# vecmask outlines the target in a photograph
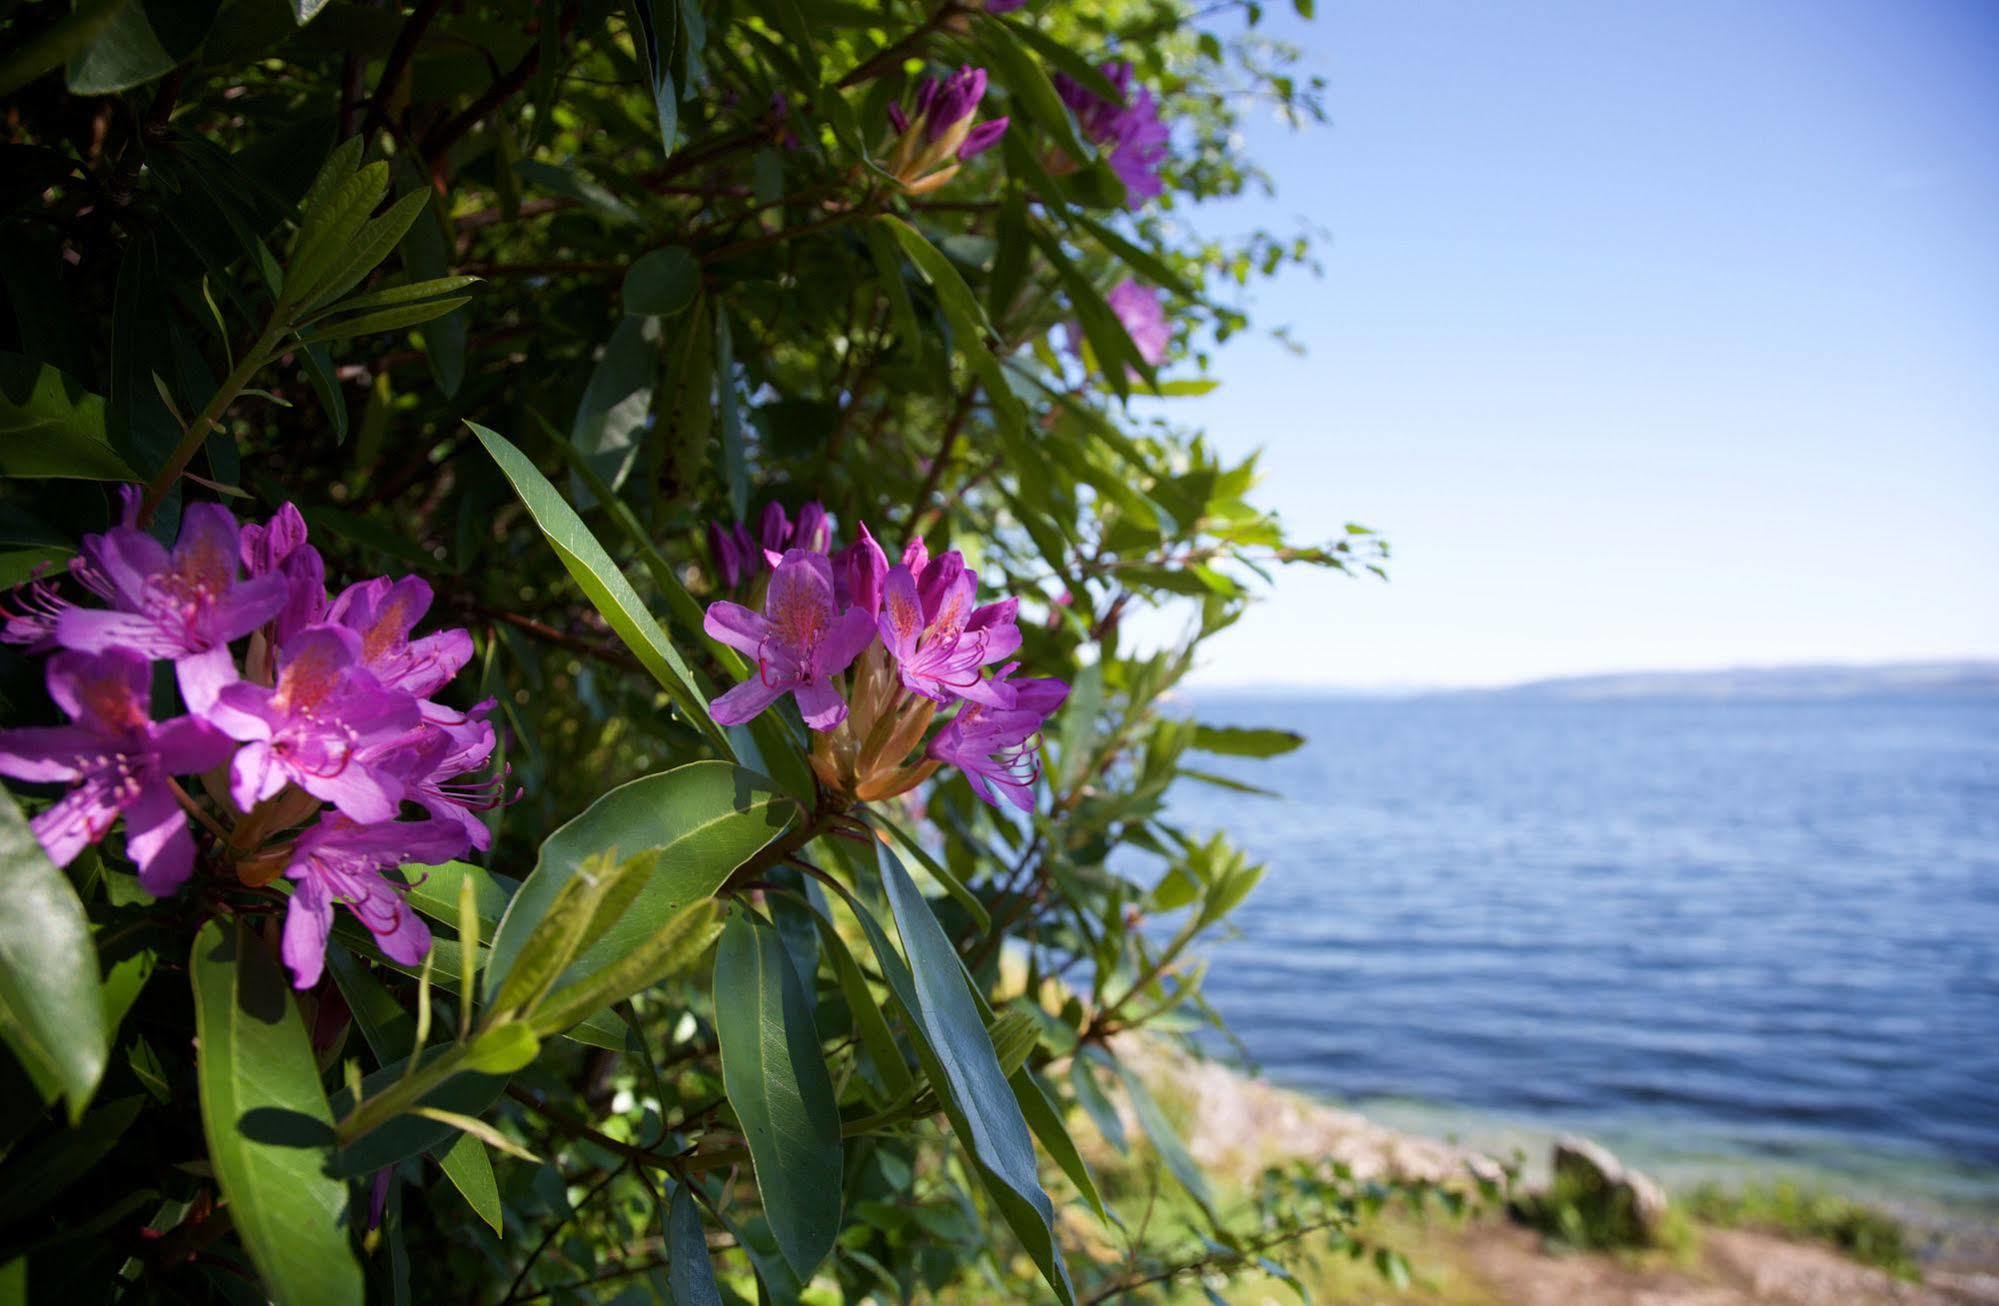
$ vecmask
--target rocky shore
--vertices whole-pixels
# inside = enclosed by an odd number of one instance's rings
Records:
[[[1851,1260],[1832,1247],[1747,1228],[1712,1228],[1678,1217],[1675,1250],[1578,1253],[1505,1214],[1494,1212],[1465,1222],[1432,1221],[1396,1230],[1419,1274],[1406,1294],[1375,1283],[1333,1300],[1435,1302],[1459,1306],[1941,1306],[1999,1306],[1999,1241],[1975,1236],[1945,1240],[1925,1250],[1920,1284]],[[1130,1039],[1117,1052],[1175,1105],[1189,1150],[1203,1166],[1219,1174],[1247,1177],[1270,1165],[1307,1157],[1344,1164],[1362,1178],[1404,1177],[1442,1183],[1472,1175],[1501,1176],[1500,1162],[1448,1142],[1404,1132],[1149,1039]],[[1617,1194],[1657,1230],[1665,1228],[1669,1198],[1661,1188],[1585,1140],[1563,1140],[1550,1166],[1571,1187]]]

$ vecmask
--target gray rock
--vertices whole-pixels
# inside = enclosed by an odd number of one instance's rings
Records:
[[[1636,1170],[1625,1167],[1613,1153],[1593,1141],[1566,1135],[1555,1142],[1552,1155],[1554,1193],[1610,1241],[1655,1245],[1662,1241],[1668,1209],[1667,1195],[1656,1181]]]

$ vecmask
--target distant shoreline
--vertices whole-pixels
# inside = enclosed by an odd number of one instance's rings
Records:
[[[1999,660],[1949,660],[1876,664],[1803,664],[1696,670],[1630,671],[1550,678],[1497,686],[1366,687],[1300,684],[1194,684],[1186,692],[1189,697],[1390,700],[1479,699],[1492,698],[1579,701],[1662,699],[1712,701],[1822,701],[1909,695],[1999,696]]]

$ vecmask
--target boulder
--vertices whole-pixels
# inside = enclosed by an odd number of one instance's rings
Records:
[[[1654,1246],[1662,1241],[1668,1209],[1667,1195],[1656,1181],[1634,1169],[1627,1168],[1607,1148],[1584,1138],[1565,1136],[1556,1141],[1552,1155],[1553,1192],[1557,1199],[1572,1206],[1588,1225],[1609,1235],[1612,1241]]]

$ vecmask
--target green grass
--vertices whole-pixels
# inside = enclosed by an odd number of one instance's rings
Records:
[[[1724,1227],[1744,1227],[1828,1243],[1855,1260],[1913,1282],[1921,1277],[1903,1225],[1890,1215],[1842,1196],[1788,1182],[1750,1185],[1732,1192],[1714,1184],[1703,1184],[1686,1197],[1686,1207],[1699,1221]]]

